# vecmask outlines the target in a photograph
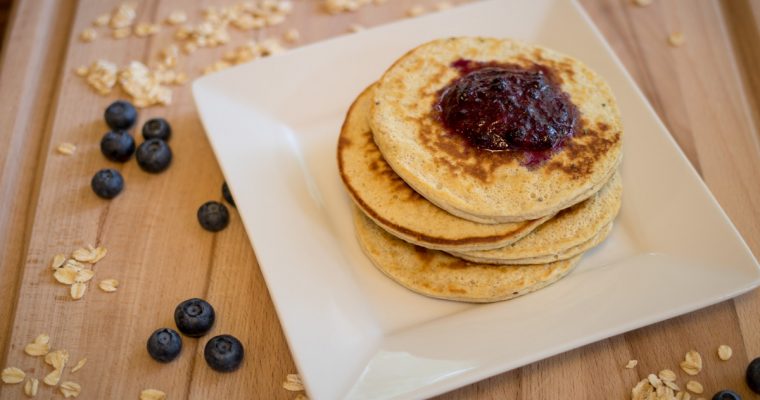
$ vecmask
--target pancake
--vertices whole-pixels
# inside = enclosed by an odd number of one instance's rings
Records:
[[[610,181],[598,192],[586,200],[568,209],[562,211],[521,240],[502,248],[486,251],[450,252],[454,255],[471,261],[501,264],[527,264],[535,262],[541,263],[569,258],[581,253],[602,242],[610,232],[612,222],[618,213],[622,202],[622,180],[617,172]]]
[[[614,97],[604,80],[578,60],[549,49],[506,39],[480,38],[451,38],[432,41],[408,52],[387,70],[376,86],[370,120],[375,141],[388,164],[411,187],[434,204],[459,217],[478,222],[500,223],[529,220],[554,214],[591,196],[612,176],[621,159],[622,129],[619,113]],[[443,125],[435,109],[442,89],[461,75],[455,64],[464,59],[484,63],[496,62],[544,71],[567,95],[578,111],[574,132],[557,150],[538,154],[521,151],[489,151],[471,145],[460,135],[450,133]]]
[[[411,243],[432,249],[460,251],[493,249],[506,246],[524,237],[548,218],[519,222],[499,224],[480,224],[454,216],[432,204],[413,190],[388,166],[374,142],[369,126],[368,118],[372,97],[372,86],[358,97],[349,110],[342,128],[338,144],[338,164],[341,177],[352,199],[373,221],[394,235]]]
[[[581,256],[551,263],[522,266],[495,265],[474,263],[459,259],[443,252],[415,246],[393,236],[375,224],[357,208],[354,208],[354,217],[359,243],[363,250],[377,268],[390,278],[410,290],[429,297],[466,302],[486,303],[511,299],[537,290],[555,282],[569,273],[577,263]]]

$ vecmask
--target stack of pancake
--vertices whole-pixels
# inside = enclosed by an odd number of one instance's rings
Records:
[[[599,76],[577,60],[545,48],[506,39],[474,38],[452,38],[433,41],[414,49],[393,64],[380,80],[360,94],[348,112],[338,140],[338,161],[341,177],[355,205],[356,232],[362,249],[378,269],[406,288],[427,296],[469,302],[491,302],[509,299],[540,289],[569,274],[584,252],[603,242],[608,235],[621,204],[622,184],[617,170],[621,160],[622,130],[618,109],[608,86]],[[464,75],[456,66],[464,60],[474,65],[502,65],[547,73],[577,109],[573,134],[549,150],[539,153],[514,149],[495,151],[472,146],[465,138],[450,131],[441,120],[439,106],[444,88]]]

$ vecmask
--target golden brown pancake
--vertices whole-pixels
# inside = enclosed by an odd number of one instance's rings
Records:
[[[601,190],[582,202],[570,208],[561,211],[554,217],[520,240],[502,248],[483,251],[450,252],[454,255],[471,261],[501,264],[520,264],[541,263],[569,258],[581,253],[602,242],[611,230],[612,222],[618,213],[622,202],[622,180],[617,172],[613,177]]]
[[[357,208],[353,209],[359,243],[366,254],[377,268],[393,280],[412,291],[431,297],[458,301],[484,303],[505,300],[520,296],[542,288],[558,280],[568,274],[577,263],[581,256],[551,263],[519,266],[474,263],[459,259],[443,252],[415,246],[393,236],[376,225]]]
[[[372,96],[372,86],[359,95],[349,110],[342,128],[338,144],[338,163],[341,177],[352,199],[374,222],[393,234],[411,243],[434,249],[460,251],[493,249],[507,246],[523,237],[549,218],[520,222],[497,224],[481,224],[457,217],[432,204],[409,187],[386,163],[374,142],[369,126],[368,119]]]
[[[419,46],[397,60],[376,84],[370,122],[375,141],[388,164],[411,187],[434,204],[459,217],[478,222],[500,223],[529,220],[551,215],[580,202],[599,190],[611,177],[621,160],[622,128],[616,102],[606,82],[598,75],[576,59],[546,48],[506,39],[464,37],[436,40]],[[462,136],[451,134],[443,127],[434,108],[439,99],[439,92],[461,74],[452,64],[463,59],[485,63],[494,62],[547,71],[578,109],[578,124],[574,134],[556,151],[546,156],[546,160],[537,164],[525,163],[529,153],[519,151],[489,151],[470,145]]]

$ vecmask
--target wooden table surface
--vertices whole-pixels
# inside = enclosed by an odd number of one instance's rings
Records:
[[[137,399],[141,390],[150,387],[166,391],[171,399],[293,399],[297,394],[281,388],[286,374],[296,372],[254,254],[236,212],[228,228],[217,235],[201,230],[194,216],[199,205],[210,199],[220,200],[219,188],[223,179],[195,111],[188,84],[175,90],[172,106],[144,109],[140,118],[163,115],[173,124],[175,161],[168,171],[156,176],[141,172],[134,161],[119,166],[104,159],[97,146],[105,128],[101,112],[117,95],[103,97],[92,92],[72,70],[101,57],[122,65],[131,60],[147,60],[171,41],[171,28],[154,37],[116,40],[104,36],[91,43],[81,43],[77,36],[98,15],[111,10],[119,1],[16,0],[4,44],[0,80],[0,322],[0,366],[16,366],[41,380],[50,370],[41,360],[24,355],[22,348],[40,333],[49,333],[54,348],[68,349],[73,363],[85,356],[89,361],[80,372],[63,376],[82,385],[81,399]],[[760,23],[760,2],[749,0],[656,0],[648,7],[638,7],[626,0],[581,0],[583,4],[756,255],[760,253]],[[571,351],[445,394],[443,399],[627,399],[634,384],[647,374],[667,367],[677,372],[682,385],[686,376],[677,366],[687,350],[696,349],[704,356],[705,368],[696,378],[704,385],[707,399],[720,388],[734,388],[747,399],[754,398],[742,380],[747,361],[760,355],[760,292],[754,291],[736,299]],[[194,296],[208,298],[220,316],[213,333],[229,332],[242,339],[248,354],[240,372],[221,375],[207,368],[202,358],[203,340],[184,340],[185,349],[177,361],[162,366],[150,359],[145,350],[146,337],[157,327],[172,326],[172,309],[181,300]],[[436,2],[396,0],[334,17],[320,11],[318,0],[296,0],[294,12],[283,25],[265,30],[269,37],[297,27],[303,36],[297,46],[345,33],[353,22],[371,26],[403,17],[409,6]],[[53,280],[49,266],[52,256],[90,243],[107,247],[109,255],[96,266],[97,280],[111,277],[123,282],[117,293],[102,293],[93,284],[80,302],[69,299],[67,288]],[[197,20],[202,7],[215,2],[204,0],[155,0],[140,2],[138,21],[158,21],[177,8]],[[88,185],[93,172],[105,166],[120,169],[127,183],[126,191],[112,202],[95,198]],[[182,61],[194,78],[201,68],[220,58],[222,49],[202,49]],[[23,398],[21,385],[1,385],[0,398]],[[720,343],[732,346],[735,356],[728,362],[719,361],[714,352]],[[74,156],[62,156],[54,150],[63,141],[78,145]],[[687,40],[680,48],[667,45],[668,34],[681,31]],[[39,398],[61,398],[60,393],[41,383]],[[630,358],[640,360],[636,369],[622,368]],[[233,32],[234,41],[242,42],[250,33]]]

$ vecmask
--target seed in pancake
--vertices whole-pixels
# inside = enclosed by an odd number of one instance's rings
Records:
[[[726,361],[730,359],[732,355],[732,349],[730,346],[726,345],[720,345],[717,351],[718,355],[721,360]]]

